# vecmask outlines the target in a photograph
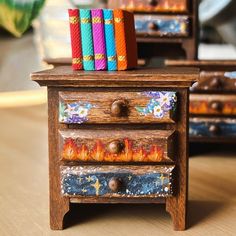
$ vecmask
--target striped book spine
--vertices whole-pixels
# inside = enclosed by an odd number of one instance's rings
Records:
[[[137,66],[137,50],[136,37],[134,23],[134,17],[132,13],[122,10],[117,10],[114,10],[114,22],[115,28],[116,48],[117,52],[118,70],[125,70],[129,69],[134,68]]]
[[[72,57],[72,69],[75,70],[81,70],[83,69],[82,56],[81,36],[80,29],[79,14],[79,10],[77,9],[68,9],[69,18],[70,30],[71,41]]]
[[[81,30],[82,46],[83,60],[83,64],[84,70],[95,70],[94,57],[93,41],[92,30],[92,24],[91,11],[87,9],[80,9],[80,14]]]
[[[106,47],[107,63],[107,67],[109,71],[112,71],[117,70],[117,64],[115,38],[114,24],[113,15],[113,11],[109,9],[105,9],[103,10],[104,18],[105,35]]]
[[[92,20],[93,40],[94,51],[95,63],[95,69],[98,70],[105,70],[107,69],[106,52],[106,48],[104,30],[104,24],[103,13],[102,9],[93,9],[92,11],[91,9]]]

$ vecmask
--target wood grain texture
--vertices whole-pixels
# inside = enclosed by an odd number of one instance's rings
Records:
[[[220,142],[235,142],[236,140],[236,119],[232,118],[222,118],[216,117],[218,118],[210,117],[212,118],[206,117],[207,118],[201,117],[196,117],[194,118],[190,118],[190,127],[189,132],[191,141],[200,141],[205,140],[210,138],[213,140],[211,141]]]
[[[205,142],[228,143],[234,143],[235,140],[232,135],[234,128],[233,124],[229,121],[235,116],[235,98],[236,80],[231,76],[233,71],[235,71],[236,64],[236,60],[166,60],[165,65],[169,67],[196,67],[200,68],[200,77],[198,82],[191,87],[190,104],[190,112],[193,117],[199,121],[199,123],[192,123],[190,133],[191,134],[190,141],[193,142]],[[229,133],[231,137],[228,137]]]
[[[116,2],[112,0],[108,0],[108,7],[113,8],[120,8],[131,11],[135,12],[139,12],[146,13],[144,12],[167,13],[181,13],[185,12],[190,9],[189,8],[189,1],[187,0],[162,0],[156,1],[158,0],[153,0],[139,1],[135,0],[131,2],[126,4],[119,3],[119,1]]]
[[[1,116],[0,131],[1,146],[0,151],[0,164],[1,168],[0,175],[1,196],[0,211],[0,236],[24,236],[61,235],[66,236],[83,235],[94,236],[98,235],[109,236],[131,235],[140,236],[148,235],[179,236],[179,232],[173,231],[170,217],[162,204],[154,204],[158,199],[145,199],[128,204],[126,199],[125,204],[71,204],[71,210],[66,217],[67,229],[62,232],[50,230],[48,223],[49,216],[48,203],[48,158],[47,153],[48,149],[47,138],[47,112],[46,104],[37,106],[17,107],[0,109]],[[211,144],[206,144],[205,149],[200,145],[196,146],[197,150],[189,160],[190,167],[189,186],[189,229],[181,234],[188,236],[204,235],[211,236],[234,235],[236,231],[235,219],[236,215],[236,187],[236,175],[235,171],[236,161],[235,145]],[[70,202],[77,200],[71,198]]]
[[[49,65],[52,65],[54,67],[62,66],[66,66],[71,65],[72,58],[67,57],[55,58],[51,58],[47,57],[49,58],[43,58],[43,61]],[[139,66],[143,66],[145,65],[145,61],[141,59],[138,59],[138,64]]]
[[[144,58],[148,60],[152,58],[157,56],[166,57],[170,58],[181,57],[193,60],[193,59],[197,59],[198,52],[197,47],[198,49],[198,0],[187,0],[185,6],[180,3],[175,2],[175,7],[172,9],[170,9],[171,5],[172,4],[168,5],[167,1],[142,1],[142,4],[139,0],[139,4],[135,3],[129,5],[127,2],[124,6],[119,2],[115,3],[111,3],[111,5],[119,6],[117,8],[126,7],[130,10],[133,8],[137,8],[141,5],[157,4],[156,9],[158,11],[154,11],[155,7],[143,7],[139,11],[135,10],[134,14],[141,14],[145,15],[149,18],[150,13],[157,12],[159,16],[173,16],[177,18],[180,14],[179,13],[183,14],[190,19],[189,28],[189,32],[190,32],[188,37],[183,36],[177,37],[173,35],[169,37],[165,37],[157,35],[150,35],[144,34],[141,36],[137,34],[138,50],[138,55],[140,58]],[[181,5],[182,12],[177,8]],[[165,10],[163,7],[164,4]],[[137,29],[138,32],[138,26]]]
[[[195,114],[202,115],[236,115],[236,95],[213,95],[203,96],[200,94],[191,94],[190,97],[190,114],[193,115],[197,115]]]
[[[121,198],[131,199],[142,198],[171,197],[173,194],[172,186],[173,182],[172,172],[175,166],[171,165],[166,165],[146,166],[148,165],[139,166],[131,165],[133,166],[115,165],[100,166],[92,165],[86,166],[80,165],[82,166],[61,166],[61,194],[66,197],[75,197],[79,198],[94,197],[90,199],[96,202],[96,198],[116,198],[118,203]],[[114,185],[119,182],[119,185]]]
[[[200,73],[200,77],[199,82],[194,84],[191,89],[191,92],[207,92],[211,93],[218,92],[226,93],[235,92],[236,90],[236,79],[231,79],[225,76],[225,73],[228,71],[203,71]]]
[[[190,20],[189,18],[185,16],[165,15],[150,15],[136,14],[135,17],[136,33],[138,37],[142,37],[143,36],[148,37],[152,37],[169,38],[188,37],[190,33]]]
[[[143,131],[137,130],[95,130],[75,130],[72,129],[68,130],[59,130],[59,150],[61,159],[69,161],[94,162],[166,162],[172,162],[174,159],[173,145],[175,140],[175,136],[173,131],[161,130],[148,130]],[[109,150],[111,149],[110,145],[115,142],[117,142],[118,150]]]
[[[195,68],[191,68],[185,69],[181,68],[163,69],[165,68],[157,69],[141,69],[126,71],[110,72],[112,71],[98,71],[94,72],[84,71],[74,71],[68,66],[61,66],[53,69],[37,72],[31,74],[31,79],[37,82],[44,87],[45,85],[52,86],[60,86],[83,87],[149,87],[155,86],[162,87],[166,87],[166,83],[170,87],[187,87],[191,86],[193,82],[197,81],[199,77],[199,70]]]
[[[87,92],[89,91],[79,92],[71,91],[59,93],[61,106],[60,107],[60,117],[59,119],[61,123],[81,123],[79,122],[90,124],[107,124],[105,123],[113,124],[124,123],[122,124],[141,123],[174,123],[175,113],[177,106],[177,101],[172,101],[171,98],[172,94],[177,99],[175,92],[169,91],[153,91],[159,93],[164,97],[166,93],[166,99],[171,99],[169,108],[162,107],[163,98],[159,98],[153,97],[148,94],[146,94],[144,90],[140,90],[135,92],[128,92],[120,90],[115,92],[113,91]],[[79,112],[73,111],[74,116],[77,115],[79,116],[80,108],[85,108],[82,110],[86,111],[86,115],[85,119],[77,119],[75,120],[68,118],[70,111],[67,110],[73,109],[72,106],[77,106]],[[159,111],[156,116],[154,111],[150,112],[142,112],[142,110],[146,109],[154,99],[161,106]],[[113,114],[112,111],[113,107],[117,101],[121,101],[122,103],[118,113]],[[168,92],[170,95],[169,97]]]
[[[58,91],[55,89],[48,88],[48,128],[49,150],[49,179],[50,201],[50,227],[54,230],[63,229],[64,225],[64,218],[65,214],[69,211],[70,207],[69,199],[63,198],[60,193],[60,174],[59,170],[60,164],[58,160],[58,136],[56,135],[58,128],[58,110],[55,104],[58,104]]]
[[[67,96],[71,98],[72,94],[77,100],[79,95],[82,100],[85,95],[81,92],[87,92],[92,97],[98,94],[103,94],[95,100],[107,101],[106,94],[111,92],[111,95],[116,92],[133,95],[132,91],[147,92],[143,87],[147,80],[152,84],[152,92],[147,94],[154,96],[161,95],[155,91],[160,91],[159,86],[163,87],[163,91],[171,91],[170,86],[175,86],[174,91],[178,94],[177,107],[178,118],[175,124],[171,124],[163,123],[160,127],[161,131],[172,127],[171,131],[176,130],[177,136],[170,151],[174,153],[175,159],[174,165],[176,166],[174,187],[176,192],[174,196],[166,199],[166,210],[171,214],[175,230],[184,230],[186,227],[188,177],[188,162],[187,153],[188,147],[187,143],[188,115],[188,88],[198,77],[198,70],[186,69],[188,70],[168,70],[163,69],[151,70],[144,70],[146,73],[141,73],[142,70],[138,70],[123,72],[101,72],[101,74],[88,72],[73,72],[67,67],[59,67],[48,71],[36,73],[32,75],[32,79],[40,83],[40,85],[42,80],[48,87],[49,91],[48,95],[49,103],[49,159],[50,189],[51,229],[62,229],[64,217],[67,212],[70,208],[69,202],[69,198],[63,198],[60,194],[60,174],[59,167],[65,164],[63,160],[59,160],[60,153],[59,148],[58,131],[64,129],[72,128],[73,126],[58,123],[59,111],[59,96],[67,91]],[[73,127],[81,131],[83,126],[88,128],[88,135],[92,129],[101,131],[101,127],[97,125],[89,127],[89,124],[81,124],[81,129],[78,125]],[[146,129],[150,130],[151,122],[146,123],[149,128],[143,125],[135,125],[130,122],[129,126],[136,130],[140,126],[144,133]],[[107,129],[118,128],[120,133],[123,127],[117,122],[113,124],[110,120],[107,124]],[[111,81],[108,89],[105,84],[99,82],[103,80]],[[133,86],[124,86],[124,82],[129,82]],[[117,105],[111,112],[117,114]],[[120,202],[112,198],[111,203]],[[132,165],[123,168],[132,169]],[[163,101],[168,104],[169,100],[164,99]],[[117,90],[116,85],[123,87]],[[68,88],[68,81],[72,83]],[[158,123],[154,128],[158,130]],[[133,202],[130,198],[127,203]],[[153,202],[160,203],[159,199]],[[94,90],[94,94],[88,92]],[[118,181],[112,183],[118,185]],[[100,199],[98,202],[105,202]],[[150,135],[149,130],[146,135]],[[122,165],[127,165],[123,161]],[[77,162],[76,167],[80,166]],[[139,166],[140,170],[144,167]],[[104,117],[100,115],[101,120]],[[81,84],[84,80],[86,83]],[[130,131],[126,131],[128,135]],[[136,204],[136,199],[133,199]],[[85,114],[83,110],[82,114]]]
[[[189,60],[191,59],[185,60],[169,60],[171,59],[165,60],[165,66],[176,67],[196,67],[200,69],[202,71],[220,71],[235,70],[236,64],[236,60]]]
[[[188,110],[189,106],[189,90],[183,89],[179,91],[181,98],[179,102],[181,116],[179,122],[177,123],[176,130],[179,134],[175,149],[176,151],[176,155],[175,168],[177,177],[176,177],[178,181],[175,182],[177,191],[176,197],[172,198],[166,198],[166,210],[170,213],[174,226],[174,230],[182,230],[186,229],[188,223],[187,220],[188,188],[188,132],[189,122],[188,124],[189,114]]]

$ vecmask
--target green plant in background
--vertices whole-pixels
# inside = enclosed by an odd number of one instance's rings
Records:
[[[43,5],[45,1],[46,0],[23,0],[25,1],[19,0],[0,0],[0,27],[2,27],[14,35],[14,36],[19,37],[30,27],[33,20],[38,14]]]

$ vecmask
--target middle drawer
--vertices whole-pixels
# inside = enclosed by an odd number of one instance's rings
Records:
[[[80,124],[84,123],[91,124],[119,124],[142,123],[150,124],[151,123],[174,123],[177,100],[176,92],[168,91],[143,91],[139,92],[113,91],[115,92],[103,91],[88,92],[80,91],[67,91],[63,92],[59,92],[59,122],[67,124]]]
[[[80,129],[74,130],[63,130],[59,131],[59,149],[61,160],[71,161],[94,162],[173,162],[174,156],[174,147],[175,139],[174,131],[168,130],[84,130]]]
[[[190,97],[190,109],[189,107],[190,114],[195,115],[232,115],[236,116],[236,95],[218,94],[191,94]]]

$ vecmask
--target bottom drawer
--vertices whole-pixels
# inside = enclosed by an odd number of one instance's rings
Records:
[[[172,195],[172,172],[174,168],[174,165],[150,166],[117,166],[61,166],[61,191],[64,196],[93,197],[91,196],[112,197],[166,197]]]
[[[189,127],[189,132],[190,138],[201,137],[225,137],[223,138],[230,137],[235,137],[236,139],[236,119],[224,118],[191,118],[190,121]]]

